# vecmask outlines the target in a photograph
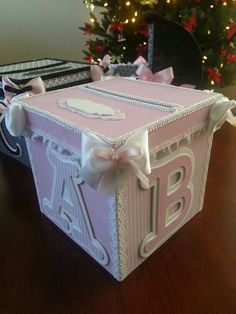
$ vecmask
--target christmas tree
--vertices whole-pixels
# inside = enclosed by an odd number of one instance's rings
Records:
[[[85,5],[91,10],[90,15],[90,21],[80,28],[88,38],[84,52],[86,60],[90,62],[99,62],[107,52],[110,54],[113,63],[118,62],[132,62],[140,55],[147,57],[147,48],[148,36],[147,25],[144,18],[145,14],[150,11],[158,13],[160,16],[180,24],[195,37],[202,51],[203,75],[202,87],[207,88],[211,88],[215,86],[224,86],[232,83],[235,77],[236,63],[236,0],[138,0],[133,0],[129,1],[125,0],[84,0]],[[94,7],[104,8],[100,12],[97,18],[93,12]]]

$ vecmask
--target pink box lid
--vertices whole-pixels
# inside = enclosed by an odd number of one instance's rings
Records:
[[[54,120],[61,124],[81,132],[88,131],[108,139],[108,141],[124,137],[133,132],[139,129],[145,128],[150,130],[157,125],[164,124],[169,120],[180,118],[182,116],[210,105],[214,103],[222,95],[214,93],[195,90],[191,89],[146,82],[120,78],[118,79],[97,82],[56,91],[30,97],[20,101],[28,112],[35,112]],[[78,100],[82,103],[91,102],[97,104],[104,105],[115,111],[119,111],[126,118],[118,119],[104,119],[104,115],[91,118],[91,116],[82,114],[75,110],[71,111],[59,104],[62,102],[68,101],[68,99],[73,99]]]

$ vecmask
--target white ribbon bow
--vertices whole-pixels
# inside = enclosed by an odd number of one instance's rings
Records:
[[[4,105],[0,103],[0,115],[1,113],[0,119],[0,123],[5,117],[5,121],[6,127],[11,135],[14,136],[21,136],[25,127],[25,117],[22,106],[21,104],[17,102],[17,100],[29,97],[29,93],[25,93],[16,96],[11,99],[7,97],[6,97],[4,101]]]
[[[234,100],[230,100],[226,97],[223,97],[223,98],[215,103],[211,109],[209,119],[208,130],[213,133],[217,130],[223,125],[226,120],[231,124],[235,126],[236,126],[236,117],[233,116],[231,109],[232,109],[236,106],[236,102]]]
[[[143,183],[144,187],[149,188],[149,181],[146,176],[151,172],[149,156],[148,139],[148,134],[147,129],[143,131],[140,131],[129,137],[125,143],[117,149],[109,146],[93,134],[82,134],[82,145],[81,170],[80,175],[86,183],[100,193],[104,193],[110,195],[112,195],[123,186],[128,178],[132,175],[137,176]]]

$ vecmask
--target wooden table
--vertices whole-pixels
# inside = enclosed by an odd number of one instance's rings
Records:
[[[8,157],[0,155],[0,313],[27,314],[93,313],[114,314],[158,313],[215,314],[236,314],[236,129],[227,124],[215,134],[203,211],[197,215],[124,281],[120,283],[116,281],[42,215],[40,214],[31,171]]]

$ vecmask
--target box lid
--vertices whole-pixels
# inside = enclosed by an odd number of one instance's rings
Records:
[[[0,65],[0,76],[7,76],[15,82],[19,84],[23,84],[33,78],[40,76],[44,79],[48,79],[57,77],[59,75],[63,75],[76,73],[82,71],[90,71],[90,66],[89,64],[73,61],[60,60],[58,59],[44,58],[46,59],[38,59],[9,64],[4,65]]]
[[[112,142],[126,138],[132,133],[140,129],[146,129],[150,130],[159,126],[166,125],[169,121],[173,121],[212,104],[218,99],[222,97],[220,94],[205,92],[184,88],[143,82],[120,78],[108,81],[98,82],[57,91],[30,97],[20,101],[28,112],[35,112],[54,120],[56,122],[81,132],[89,132],[99,136],[109,142]]]
[[[139,100],[152,103],[156,105],[171,106],[176,106],[180,108],[188,107],[200,104],[201,103],[210,100],[214,101],[215,97],[219,96],[219,94],[208,91],[203,91],[190,88],[180,87],[164,84],[160,84],[144,81],[132,79],[119,78],[118,80],[111,80],[99,81],[88,84],[87,85],[88,88],[96,90],[101,90],[108,93],[119,95],[123,95],[123,97],[139,99]]]

